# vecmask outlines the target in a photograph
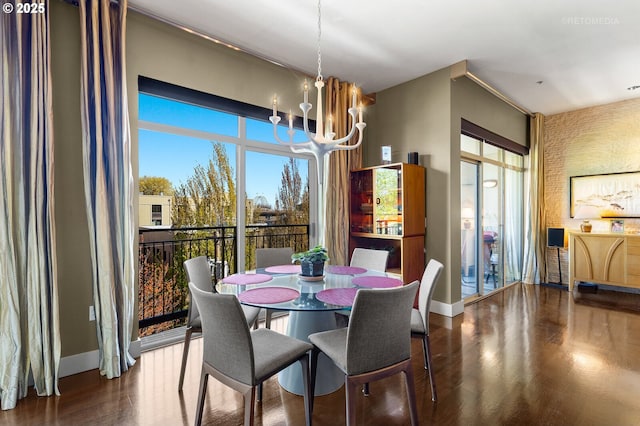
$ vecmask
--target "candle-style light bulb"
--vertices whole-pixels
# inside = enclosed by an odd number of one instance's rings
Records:
[[[291,130],[293,127],[293,117],[292,112],[293,111],[289,110],[289,129]]]
[[[309,88],[308,87],[308,83],[306,79],[305,78],[304,85],[304,103],[308,103],[308,92]]]
[[[353,85],[352,94],[352,108],[355,108],[356,106],[357,88],[355,84]]]
[[[363,108],[362,104],[360,104],[358,109],[359,115],[359,121],[357,122],[362,123],[363,121]]]
[[[277,116],[277,97],[278,96],[274,95],[273,100],[273,116]]]

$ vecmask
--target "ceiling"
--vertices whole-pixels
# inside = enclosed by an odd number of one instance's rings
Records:
[[[375,0],[322,0],[322,74],[353,82],[362,87],[364,93],[374,93],[427,74],[466,59],[469,71],[527,110],[548,115],[621,100],[640,97],[640,90],[627,90],[633,86],[640,86],[640,1],[562,0],[515,1],[511,0],[460,1],[440,0],[399,0],[395,2]],[[129,0],[129,6],[133,9],[205,35],[281,65],[315,76],[317,72],[317,4],[315,0],[174,0]]]

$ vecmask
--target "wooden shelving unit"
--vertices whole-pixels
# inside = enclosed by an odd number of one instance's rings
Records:
[[[389,250],[390,254],[387,271],[397,274],[406,283],[421,278],[425,265],[425,181],[426,171],[424,167],[418,165],[402,163],[397,163],[354,170],[350,175],[350,252],[357,247]]]

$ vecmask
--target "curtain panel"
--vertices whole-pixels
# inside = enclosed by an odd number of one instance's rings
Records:
[[[54,211],[52,106],[50,68],[49,14],[46,8],[44,13],[20,14],[5,11],[0,18],[0,43],[2,47],[2,74],[0,84],[0,136],[2,141],[0,149],[0,405],[3,410],[15,408],[17,400],[27,395],[28,377],[31,370],[36,392],[39,396],[58,394],[58,376],[60,352]]]
[[[332,242],[327,246],[332,264],[343,265],[348,264],[349,258],[349,190],[350,186],[349,171],[361,167],[362,161],[362,146],[352,150],[339,150],[332,153],[329,159],[329,169],[326,179],[326,190],[325,217],[332,217],[331,226],[325,226],[325,241]],[[346,136],[352,125],[351,118],[347,112],[350,106],[353,84],[342,82],[335,78],[331,77],[326,81],[326,110],[329,115],[334,118],[333,123],[336,139]],[[353,145],[357,142],[358,131],[349,143]]]
[[[544,196],[544,115],[537,113],[530,118],[530,143],[528,177],[525,193],[528,197],[525,207],[525,243],[522,282],[532,284],[540,284],[541,280],[546,279],[546,260],[545,256],[546,236],[545,230],[546,218],[543,202]]]
[[[126,0],[115,1],[105,0],[86,0],[79,2],[81,38],[81,111],[83,147],[84,184],[90,239],[90,250],[92,262],[94,303],[96,308],[96,317],[100,373],[108,378],[118,377],[136,362],[129,353],[134,316],[135,286],[134,262],[133,181],[131,164],[125,64]]]

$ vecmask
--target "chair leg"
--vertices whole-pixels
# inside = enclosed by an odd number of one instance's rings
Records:
[[[273,312],[271,309],[265,309],[265,328],[270,329],[272,316]]]
[[[410,360],[406,364],[404,370],[407,396],[409,405],[411,422],[411,426],[416,426],[419,424],[418,419],[418,415],[416,399],[414,378],[413,373],[413,369]]]
[[[369,383],[365,383],[363,386],[363,392],[364,396],[368,396],[370,395],[369,388]]]
[[[423,354],[424,364],[424,368],[425,370],[429,370],[429,365],[428,354],[429,348],[428,350],[427,342],[428,336],[425,334],[422,335]]]
[[[358,384],[353,381],[351,381],[349,377],[345,376],[346,407],[346,418],[347,426],[356,425],[356,400],[357,390]]]
[[[262,400],[262,396],[263,386],[261,382],[258,386],[257,384],[257,401],[261,402]]]
[[[431,351],[429,335],[425,335],[423,342],[424,342],[425,355],[427,362],[430,382],[432,394],[432,401],[437,401],[437,396],[435,379],[435,375],[433,369],[433,367]]]
[[[244,426],[252,426],[254,423],[254,409],[256,393],[256,386],[251,386],[244,394],[244,403],[245,407],[244,414]]]
[[[204,405],[208,380],[208,375],[203,369],[201,375],[198,398],[197,400],[197,404],[195,422],[195,426],[201,425]]]
[[[193,331],[191,327],[186,328],[185,339],[182,360],[178,388],[178,392],[182,391],[184,378],[186,367],[189,349],[191,338]]]
[[[317,362],[319,353],[318,349],[314,347],[309,355],[310,359],[309,374],[310,406],[310,412],[312,415],[314,404],[315,386],[316,378]]]
[[[307,426],[311,426],[312,422],[312,415],[311,408],[312,404],[310,399],[312,397],[310,389],[309,364],[309,355],[305,355],[299,359],[302,370],[302,374],[304,390],[304,397],[305,417]]]

